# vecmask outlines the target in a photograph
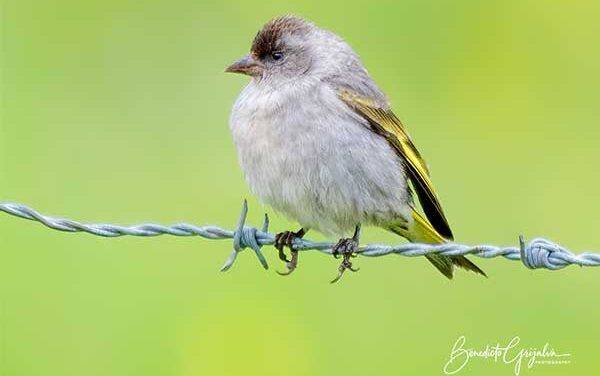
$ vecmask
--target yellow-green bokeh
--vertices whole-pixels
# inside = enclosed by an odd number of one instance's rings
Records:
[[[227,125],[230,106],[247,79],[222,73],[225,66],[248,50],[251,38],[263,22],[280,13],[298,13],[344,36],[359,52],[373,77],[384,88],[427,160],[458,241],[469,243],[516,244],[518,234],[549,237],[575,250],[600,250],[599,230],[600,52],[600,4],[593,1],[315,1],[249,2],[173,0],[3,0],[1,21],[0,200],[24,202],[46,213],[88,221],[130,224],[141,222],[214,224],[230,228],[235,224],[243,197],[249,197],[251,223],[258,224],[265,209],[250,195],[239,170]],[[356,259],[362,270],[331,287],[327,282],[335,275],[337,262],[320,254],[303,254],[296,275],[282,279],[272,269],[283,269],[273,252],[267,251],[272,270],[264,272],[250,252],[242,254],[234,268],[224,275],[217,270],[230,251],[230,242],[187,238],[107,239],[61,233],[3,215],[0,219],[0,375],[361,375],[440,374],[455,339],[464,333],[472,347],[507,340],[518,334],[526,346],[551,345],[574,356],[570,366],[539,366],[522,374],[591,374],[599,370],[600,329],[594,323],[600,310],[598,270],[572,267],[558,272],[527,270],[518,263],[504,260],[476,260],[490,276],[489,280],[462,272],[450,283],[422,259],[400,258]],[[461,374],[512,374],[509,366],[474,359]],[[393,243],[401,240],[380,231],[366,230],[364,240]],[[297,226],[272,214],[273,231]]]

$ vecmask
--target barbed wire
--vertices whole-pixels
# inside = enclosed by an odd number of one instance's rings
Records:
[[[199,226],[183,223],[168,226],[148,223],[130,226],[124,226],[109,224],[85,224],[68,219],[46,216],[22,204],[16,203],[0,203],[0,211],[18,217],[38,222],[51,229],[68,232],[83,232],[102,237],[114,237],[127,236],[150,237],[163,235],[182,236],[197,236],[208,239],[233,239],[233,250],[220,270],[225,271],[231,268],[240,252],[247,248],[252,248],[263,268],[268,269],[268,264],[261,250],[263,246],[273,245],[276,237],[268,232],[269,220],[266,214],[260,230],[245,224],[248,211],[247,203],[245,199],[235,230],[228,230],[213,226]],[[393,254],[409,257],[415,257],[435,253],[448,256],[469,255],[485,258],[503,257],[510,260],[521,260],[526,267],[532,269],[543,268],[553,270],[558,270],[570,265],[589,266],[600,266],[600,254],[591,252],[576,254],[561,246],[544,238],[535,238],[527,244],[520,235],[518,247],[501,247],[490,245],[465,245],[451,242],[437,245],[414,243],[395,245],[370,244],[359,247],[358,254],[369,257],[378,257]],[[294,239],[292,244],[294,249],[300,251],[316,250],[331,255],[334,243],[312,241],[304,239]]]

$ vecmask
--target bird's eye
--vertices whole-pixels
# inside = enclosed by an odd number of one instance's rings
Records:
[[[279,52],[274,52],[271,54],[271,58],[275,61],[279,61],[283,59],[284,55],[283,53],[278,51]]]

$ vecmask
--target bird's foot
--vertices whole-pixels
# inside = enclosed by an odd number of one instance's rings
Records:
[[[337,244],[332,248],[332,253],[336,259],[341,255],[342,257],[342,261],[338,269],[339,273],[330,283],[334,283],[340,280],[346,270],[349,270],[353,272],[357,272],[360,268],[354,268],[351,261],[351,258],[356,257],[356,252],[358,251],[359,241],[359,236],[360,228],[358,225],[352,238],[344,238],[339,240]]]
[[[287,272],[281,272],[277,271],[278,274],[283,275],[288,275],[292,273],[296,268],[298,263],[298,251],[293,248],[293,242],[296,238],[300,239],[304,236],[306,232],[303,228],[296,232],[287,231],[276,234],[274,246],[279,252],[279,258],[286,263]],[[291,252],[291,258],[292,259],[288,260],[284,252],[284,247],[288,247]]]

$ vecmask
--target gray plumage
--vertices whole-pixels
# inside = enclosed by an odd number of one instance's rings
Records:
[[[227,71],[251,75],[252,79],[236,100],[230,118],[230,126],[242,170],[251,190],[261,201],[301,224],[305,230],[314,229],[328,235],[346,236],[359,224],[379,226],[414,241],[443,242],[452,234],[429,179],[427,168],[403,126],[390,110],[387,98],[370,77],[359,57],[345,41],[338,36],[297,17],[285,16],[269,21],[254,39],[250,54],[230,66]],[[465,258],[432,255],[428,258],[446,277],[452,278],[453,264],[484,274],[481,270]],[[415,212],[408,180],[413,183],[430,223]]]
[[[401,161],[385,139],[372,132],[366,120],[359,116],[339,98],[338,91],[342,86],[349,86],[355,91],[374,98],[383,106],[388,106],[385,96],[376,86],[349,45],[334,34],[294,18],[298,22],[305,24],[308,32],[283,34],[286,46],[302,46],[302,58],[291,70],[289,78],[276,73],[253,79],[241,93],[232,110],[230,125],[242,169],[252,192],[265,203],[307,228],[315,229],[329,235],[345,236],[359,223],[382,225],[387,222],[400,220],[405,221],[410,218],[409,197],[406,178]],[[303,71],[308,67],[306,74],[294,75],[294,70]]]

